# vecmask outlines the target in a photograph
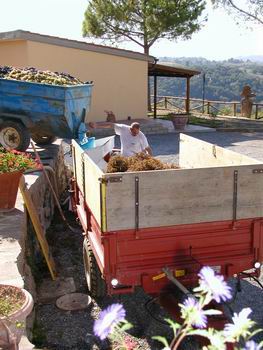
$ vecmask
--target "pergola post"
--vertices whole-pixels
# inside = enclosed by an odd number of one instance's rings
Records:
[[[157,118],[157,77],[167,77],[182,78],[187,79],[186,82],[186,89],[185,106],[185,110],[188,115],[190,112],[190,81],[191,77],[195,75],[200,74],[200,72],[195,70],[190,69],[187,67],[179,67],[167,66],[159,64],[154,63],[153,65],[149,63],[148,68],[148,76],[154,78],[153,85],[154,92],[153,96],[154,108],[153,114],[154,118]],[[167,102],[166,98],[165,100],[165,104]]]
[[[158,117],[157,116],[157,77],[158,76],[154,75],[154,118]]]
[[[186,90],[186,98],[185,105],[186,113],[189,114],[190,110],[190,78],[188,75],[187,79]]]

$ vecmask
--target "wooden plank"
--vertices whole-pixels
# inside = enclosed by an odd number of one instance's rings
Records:
[[[249,157],[226,149],[181,133],[180,138],[179,166],[182,168],[199,168],[219,166],[245,165],[256,164],[262,164],[257,160]]]
[[[40,222],[37,211],[31,197],[31,195],[26,185],[24,176],[22,175],[19,186],[19,188],[21,192],[27,209],[34,228],[36,233],[37,238],[44,256],[50,272],[52,279],[55,280],[57,276],[55,265],[55,263],[52,256],[46,239],[44,230]]]
[[[238,170],[237,219],[263,216],[263,200],[262,196],[263,182],[263,174],[253,174],[252,170],[258,168],[257,164],[248,166],[240,166],[216,167],[197,169],[187,169],[126,173],[122,173],[122,182],[107,184],[106,193],[107,231],[135,229],[135,176],[139,176],[139,228],[168,226],[206,222],[229,220],[233,220],[233,205],[234,171]],[[106,175],[107,178],[118,174]]]
[[[76,180],[78,186],[83,195],[84,195],[83,179],[82,162],[82,154],[84,154],[84,152],[81,147],[80,147],[76,141],[72,140],[73,153],[74,171],[74,176]]]
[[[102,222],[101,208],[102,204],[101,199],[101,192],[100,188],[101,184],[99,180],[102,176],[104,174],[100,168],[94,162],[89,155],[90,152],[93,157],[95,154],[95,160],[99,161],[98,160],[97,154],[91,150],[84,151],[79,145],[76,141],[72,140],[73,151],[74,173],[78,186],[87,204],[95,218],[98,224],[101,226]],[[104,140],[105,146],[104,144],[100,147],[98,147],[98,151],[103,153],[108,146],[108,142],[111,145],[115,138],[105,138]],[[103,220],[104,226],[100,228],[106,230],[106,215]]]
[[[244,166],[238,170],[238,176],[237,199],[237,219],[263,217],[263,173],[253,173],[253,169],[263,169],[263,164],[260,166]]]
[[[92,160],[86,153],[83,154],[84,166],[84,173],[83,175],[85,179],[84,189],[85,195],[85,199],[87,204],[95,218],[98,224],[101,226],[101,192],[100,188],[101,184],[99,180],[102,177],[103,173],[100,169]]]

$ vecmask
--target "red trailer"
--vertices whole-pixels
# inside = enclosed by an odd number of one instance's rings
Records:
[[[103,296],[106,292],[111,295],[132,292],[136,286],[142,286],[147,293],[154,294],[159,293],[169,282],[163,268],[169,268],[178,282],[187,287],[197,281],[197,274],[202,266],[210,266],[217,272],[227,277],[241,274],[243,271],[252,269],[252,274],[258,275],[263,258],[263,164],[256,160],[183,134],[180,136],[179,169],[108,174],[104,172],[106,164],[96,151],[88,150],[84,152],[76,142],[72,142],[74,166],[73,193],[73,203],[83,228],[85,235],[83,250],[85,268],[88,286],[91,294],[96,297]]]

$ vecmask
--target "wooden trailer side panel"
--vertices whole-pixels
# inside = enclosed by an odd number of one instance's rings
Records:
[[[198,139],[192,137],[181,133],[180,138],[179,166],[182,168],[201,168],[218,166],[245,165],[258,164],[262,163],[257,160],[241,154],[221,147]]]
[[[263,174],[252,172],[259,169],[258,165],[218,167],[196,169],[187,169],[117,174],[122,176],[122,182],[108,182],[106,188],[106,205],[107,231],[169,226],[178,225],[259,217],[263,217],[263,200],[262,196],[263,182]],[[117,175],[105,175],[105,179]],[[138,207],[137,214],[136,216],[136,207]],[[139,184],[136,191],[136,184]]]
[[[92,213],[98,223],[101,224],[101,196],[100,183],[99,179],[102,177],[103,173],[100,169],[92,160],[81,148],[73,139],[72,143],[74,148],[73,153],[74,151],[74,175],[76,179],[79,188],[82,194],[85,201]]]
[[[76,141],[72,140],[72,150],[73,162],[73,166],[74,176],[78,186],[83,195],[84,194],[83,181],[82,161],[82,155],[85,153],[77,143]]]
[[[103,173],[97,165],[84,153],[85,175],[85,198],[86,202],[92,213],[99,225],[101,224],[101,200],[102,202],[101,195],[101,184],[99,179],[102,178]]]

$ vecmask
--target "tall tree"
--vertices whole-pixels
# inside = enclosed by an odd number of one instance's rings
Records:
[[[245,20],[249,20],[252,21],[256,23],[263,24],[263,0],[245,0],[241,2],[239,1],[241,0],[212,0],[212,3],[216,6],[222,6],[226,8],[229,12],[233,12],[239,16],[243,17]]]
[[[113,41],[129,40],[136,43],[143,48],[145,54],[148,54],[151,47],[157,40],[165,38],[171,40],[180,39],[189,39],[193,33],[199,30],[201,26],[200,16],[205,7],[205,0],[91,0],[85,13],[85,18],[83,22],[83,36],[93,37]]]

